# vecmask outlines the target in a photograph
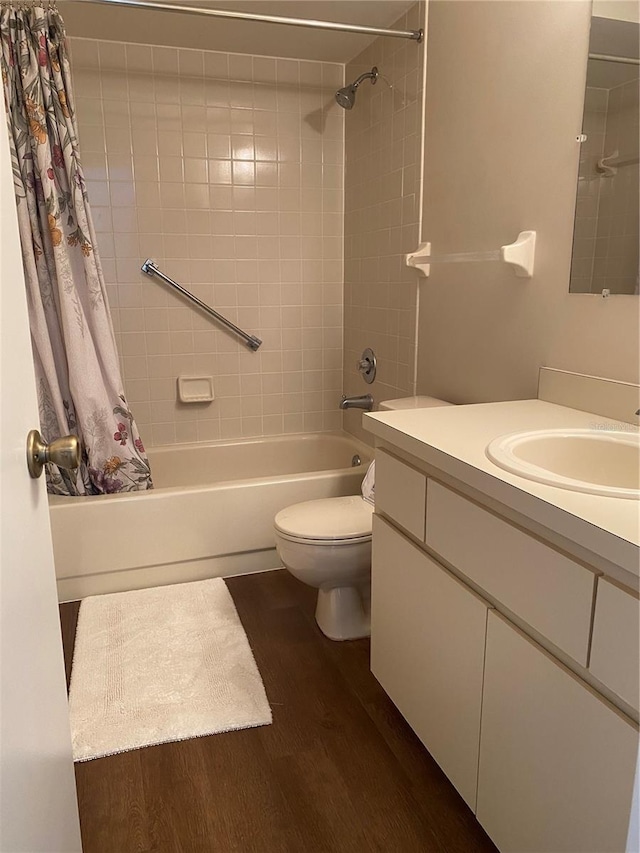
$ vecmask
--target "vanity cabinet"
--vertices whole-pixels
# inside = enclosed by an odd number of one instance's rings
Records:
[[[429,480],[426,519],[426,544],[473,582],[499,600],[503,605],[579,663],[586,667],[596,575],[567,556],[434,480]]]
[[[376,482],[376,512],[373,530],[371,663],[373,673],[503,853],[561,853],[612,853],[626,849],[638,747],[637,723],[584,680],[592,676],[622,701],[619,706],[637,705],[638,647],[637,597],[605,578],[598,571],[488,508],[438,478],[438,473],[378,448],[385,476]],[[404,484],[413,484],[413,498],[390,493]],[[416,500],[424,517],[416,519]]]
[[[593,675],[637,711],[640,703],[640,670],[637,657],[628,654],[629,649],[638,648],[640,633],[640,608],[637,593],[606,579],[601,579],[598,584],[590,661],[589,668]]]
[[[426,475],[400,462],[387,452],[380,450],[376,454],[376,468],[375,472],[376,488],[376,505],[379,511],[393,519],[416,538],[423,540],[425,531],[426,489],[427,480]]]
[[[482,723],[478,784],[477,818],[500,850],[536,853],[567,851],[599,853],[625,850],[638,742],[637,727],[589,687],[495,611],[489,613],[482,707]]]
[[[372,615],[371,667],[372,671],[413,729],[470,807],[475,810],[483,671],[488,604],[377,515],[373,525]]]

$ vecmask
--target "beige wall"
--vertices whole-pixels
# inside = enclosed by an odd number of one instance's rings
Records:
[[[343,113],[332,98],[344,75],[340,65],[204,51],[144,46],[73,38],[72,58],[82,154],[123,368],[126,390],[147,445],[341,428],[337,405],[342,387]],[[162,270],[265,342],[257,354],[161,284],[141,273],[140,264],[151,256]],[[183,405],[176,400],[176,380],[181,373],[213,375],[216,398],[212,404]]]
[[[640,22],[640,7],[637,0],[593,0],[592,15],[599,16],[619,20]]]
[[[576,140],[581,128],[590,10],[589,2],[523,2],[474,0],[470,2],[433,2],[429,5],[429,35],[427,48],[426,139],[423,239],[432,241],[434,254],[493,250],[515,238],[519,230],[534,229],[539,233],[535,272],[532,280],[517,279],[509,268],[497,262],[433,265],[430,278],[421,281],[418,390],[462,403],[536,396],[537,369],[543,365],[638,382],[638,298],[629,296],[568,295],[568,288],[579,153]]]
[[[411,42],[379,38],[346,67],[345,77],[348,83],[376,65],[382,75],[374,87],[366,80],[358,89],[356,105],[345,117],[345,328],[344,387],[347,394],[372,393],[376,401],[414,394],[417,273],[404,265],[404,254],[416,248],[419,233],[424,47]],[[372,385],[366,385],[355,367],[365,347],[372,347],[378,359],[378,376]],[[424,2],[415,5],[394,25],[398,28],[418,28],[424,23]],[[360,430],[362,411],[352,410],[345,413],[344,427],[367,441],[368,434]]]

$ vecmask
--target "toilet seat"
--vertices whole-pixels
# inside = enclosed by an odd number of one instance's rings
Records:
[[[347,544],[354,544],[371,541],[373,507],[357,495],[304,502],[285,508],[276,515],[274,522],[275,529],[280,536],[288,541],[312,544],[317,546]]]
[[[278,536],[283,540],[290,542],[306,545],[312,545],[316,547],[330,546],[335,547],[342,545],[353,545],[371,542],[372,538],[371,534],[361,537],[325,539],[316,539],[309,537],[296,537],[286,534],[279,530],[276,530]]]

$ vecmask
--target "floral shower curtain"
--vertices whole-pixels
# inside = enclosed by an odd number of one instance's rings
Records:
[[[77,131],[63,21],[53,5],[11,5],[4,0],[0,3],[1,65],[34,357],[43,437],[49,441],[67,433],[77,434],[83,445],[83,463],[76,473],[48,466],[48,490],[54,494],[75,495],[110,493],[152,488],[149,463],[124,393],[102,271],[95,249],[95,238],[78,151]]]

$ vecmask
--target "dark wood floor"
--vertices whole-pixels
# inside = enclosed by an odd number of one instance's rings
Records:
[[[367,853],[374,850],[389,853],[471,853],[496,850],[464,803],[426,752],[369,671],[368,640],[337,643],[325,639],[313,621],[315,593],[283,571],[229,579],[228,584],[253,649],[273,711],[273,725],[143,749],[75,765],[84,853],[135,853],[140,850],[167,853],[204,853],[208,851],[254,853]],[[61,611],[67,668],[70,672],[78,604],[64,604]]]

